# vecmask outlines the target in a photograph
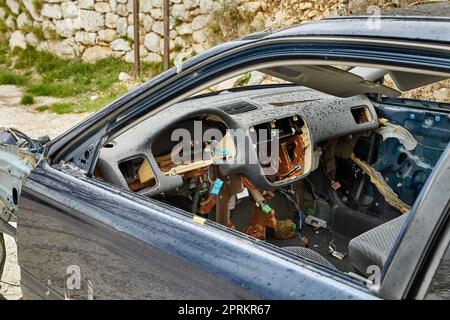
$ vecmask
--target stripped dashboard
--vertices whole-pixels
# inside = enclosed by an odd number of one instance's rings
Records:
[[[153,195],[182,186],[182,180],[180,174],[184,175],[191,171],[216,163],[223,175],[244,175],[254,184],[263,190],[287,185],[304,177],[317,167],[317,143],[325,141],[329,139],[374,129],[379,125],[374,107],[365,96],[357,96],[349,98],[338,98],[305,88],[286,86],[282,87],[236,92],[225,92],[215,95],[191,99],[174,105],[150,118],[109,143],[102,149],[96,170],[104,179],[122,187],[135,191],[145,189],[144,194]],[[226,154],[215,155],[207,159],[201,158],[201,162],[196,161],[195,151],[188,167],[184,164],[186,159],[182,159],[180,166],[165,166],[173,148],[177,147],[178,141],[171,141],[172,133],[177,129],[195,130],[193,122],[201,121],[203,126],[202,135],[209,129],[214,128],[223,133],[224,139],[218,142],[221,147],[227,142]],[[260,149],[266,148],[277,139],[279,145],[279,156],[276,160],[279,172],[266,171],[266,165],[260,156]],[[132,161],[139,167],[136,173],[144,176],[140,184],[124,176],[124,163]],[[260,137],[258,133],[262,128],[269,132],[268,140]],[[241,132],[231,137],[227,132]],[[254,146],[241,151],[243,146]],[[205,154],[205,145],[199,149]],[[148,180],[155,180],[150,185]]]
[[[225,226],[236,228],[230,217],[237,196],[245,191],[249,193],[254,204],[252,223],[243,230],[246,234],[261,239],[266,239],[266,228],[273,229],[281,225],[267,201],[275,197],[274,191],[296,184],[318,168],[322,151],[321,146],[328,141],[372,131],[379,126],[376,112],[369,99],[363,95],[349,98],[339,98],[306,88],[286,85],[273,88],[258,88],[251,90],[226,91],[216,94],[193,98],[174,105],[146,120],[105,145],[101,151],[94,174],[98,178],[107,181],[125,189],[166,202],[195,214],[206,216]]]

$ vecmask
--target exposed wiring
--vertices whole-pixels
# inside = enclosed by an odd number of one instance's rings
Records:
[[[304,221],[304,214],[301,209],[300,207],[295,201],[293,197],[294,196],[292,191],[290,190],[278,189],[277,191],[281,194],[295,207],[297,215],[298,223],[298,229],[297,227],[299,239],[300,238],[304,237],[303,236],[301,231],[303,227]]]
[[[29,147],[30,150],[34,150],[38,149],[38,148],[34,141],[28,136],[24,133],[16,129],[12,128],[8,128],[8,130],[13,136],[16,140],[17,141],[24,140],[28,143]]]

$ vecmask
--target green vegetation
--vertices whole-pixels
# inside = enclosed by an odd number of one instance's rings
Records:
[[[175,44],[175,45],[172,50],[172,52],[177,52],[177,53],[182,51],[183,50],[183,46],[180,44]]]
[[[23,86],[25,90],[24,100],[31,104],[34,96],[48,96],[64,98],[65,102],[37,108],[38,112],[46,110],[57,113],[89,112],[98,110],[128,91],[119,81],[118,76],[120,72],[133,73],[133,65],[118,59],[110,58],[100,60],[92,64],[86,63],[79,59],[73,59],[69,60],[61,59],[47,52],[39,52],[32,48],[22,49],[17,48],[10,52],[4,47],[0,47],[0,84],[11,84]],[[142,80],[150,78],[163,70],[162,63],[142,63]],[[94,95],[98,97],[93,102],[90,97]]]
[[[74,105],[70,103],[62,102],[58,103],[56,103],[46,106],[37,107],[36,110],[39,111],[50,111],[59,114],[69,113],[73,111],[73,109]]]
[[[143,77],[144,79],[148,79],[152,76],[156,75],[163,72],[164,70],[163,64],[161,63],[151,62],[147,62],[149,63],[145,63],[141,64],[141,72],[144,76]]]
[[[110,103],[126,93],[129,90],[123,85],[115,85],[113,90],[110,90],[95,100],[92,100],[88,98],[84,98],[80,103],[77,109],[78,112],[85,112],[89,111],[98,110],[106,106]],[[65,112],[61,112],[53,111],[56,113],[67,113]]]
[[[5,21],[2,19],[0,19],[0,32],[3,33],[7,32],[9,30],[8,26],[7,26]],[[4,36],[5,35],[1,36],[4,37]]]
[[[191,42],[193,41],[192,36],[192,34],[181,34],[179,35],[183,40]]]
[[[175,18],[174,25],[173,23],[173,28],[176,28],[182,24],[183,24],[184,21],[183,20],[179,18]]]
[[[45,39],[44,34],[43,28],[32,25],[28,25],[21,28],[24,34],[30,33],[30,32],[34,34],[35,35],[37,39],[41,41]]]
[[[43,4],[43,1],[41,0],[33,0],[33,4],[36,10],[36,11],[40,12],[42,8]]]
[[[219,25],[215,23],[214,23],[209,26],[209,27],[212,33],[216,36],[222,36],[222,31]]]
[[[36,107],[35,110],[41,112],[49,110],[50,106],[46,105],[44,105],[42,106]]]
[[[45,36],[46,39],[51,40],[62,40],[63,38],[57,33],[55,29],[45,28],[42,31]]]
[[[27,77],[24,75],[16,74],[12,72],[5,70],[1,70],[0,68],[0,84],[3,85],[9,84],[18,85],[24,85],[27,81]]]
[[[21,103],[25,105],[29,105],[34,104],[35,100],[34,102],[34,97],[30,95],[24,95],[21,100]]]
[[[0,45],[0,65],[5,64],[7,61],[7,49],[5,47],[1,47]]]
[[[246,86],[251,78],[251,74],[252,73],[248,72],[244,74],[239,80],[237,84],[237,86],[242,87],[242,86]]]
[[[134,43],[134,40],[127,35],[124,35],[119,38],[122,39],[126,41],[131,45]]]

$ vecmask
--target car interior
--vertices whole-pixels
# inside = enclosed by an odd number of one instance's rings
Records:
[[[448,80],[448,77],[366,67],[282,65],[258,69],[250,74],[259,76],[264,80],[255,85],[245,81],[250,73],[245,73],[234,87],[223,89],[216,87],[179,102],[147,118],[121,134],[105,142],[95,163],[94,177],[123,189],[166,203],[284,249],[301,258],[328,268],[367,277],[369,265],[384,266],[410,210],[450,139],[450,102],[414,99],[413,89]]]

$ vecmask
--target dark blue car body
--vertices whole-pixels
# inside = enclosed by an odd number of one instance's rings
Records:
[[[413,297],[419,273],[426,263],[425,256],[434,250],[434,241],[447,214],[450,186],[439,181],[449,178],[449,150],[445,152],[416,203],[403,235],[399,239],[380,288],[371,289],[361,280],[300,260],[276,247],[210,221],[198,224],[191,214],[134,193],[128,192],[91,178],[92,167],[74,160],[75,165],[66,163],[89,149],[95,156],[106,137],[125,128],[130,123],[162,105],[171,102],[184,91],[202,84],[223,72],[264,61],[289,59],[324,60],[405,67],[450,73],[450,18],[382,17],[382,29],[369,29],[366,17],[351,17],[310,23],[275,32],[265,32],[217,46],[183,63],[181,73],[173,68],[154,78],[93,115],[47,145],[43,159],[31,173],[21,192],[17,233],[18,255],[22,278],[22,289],[25,298],[88,298],[88,290],[92,291],[95,299],[368,299]],[[74,290],[66,287],[66,269],[74,264],[81,269],[81,288]],[[430,211],[431,205],[433,214],[426,217],[431,226],[420,228],[424,213]],[[418,243],[413,248],[402,241],[409,237]]]

